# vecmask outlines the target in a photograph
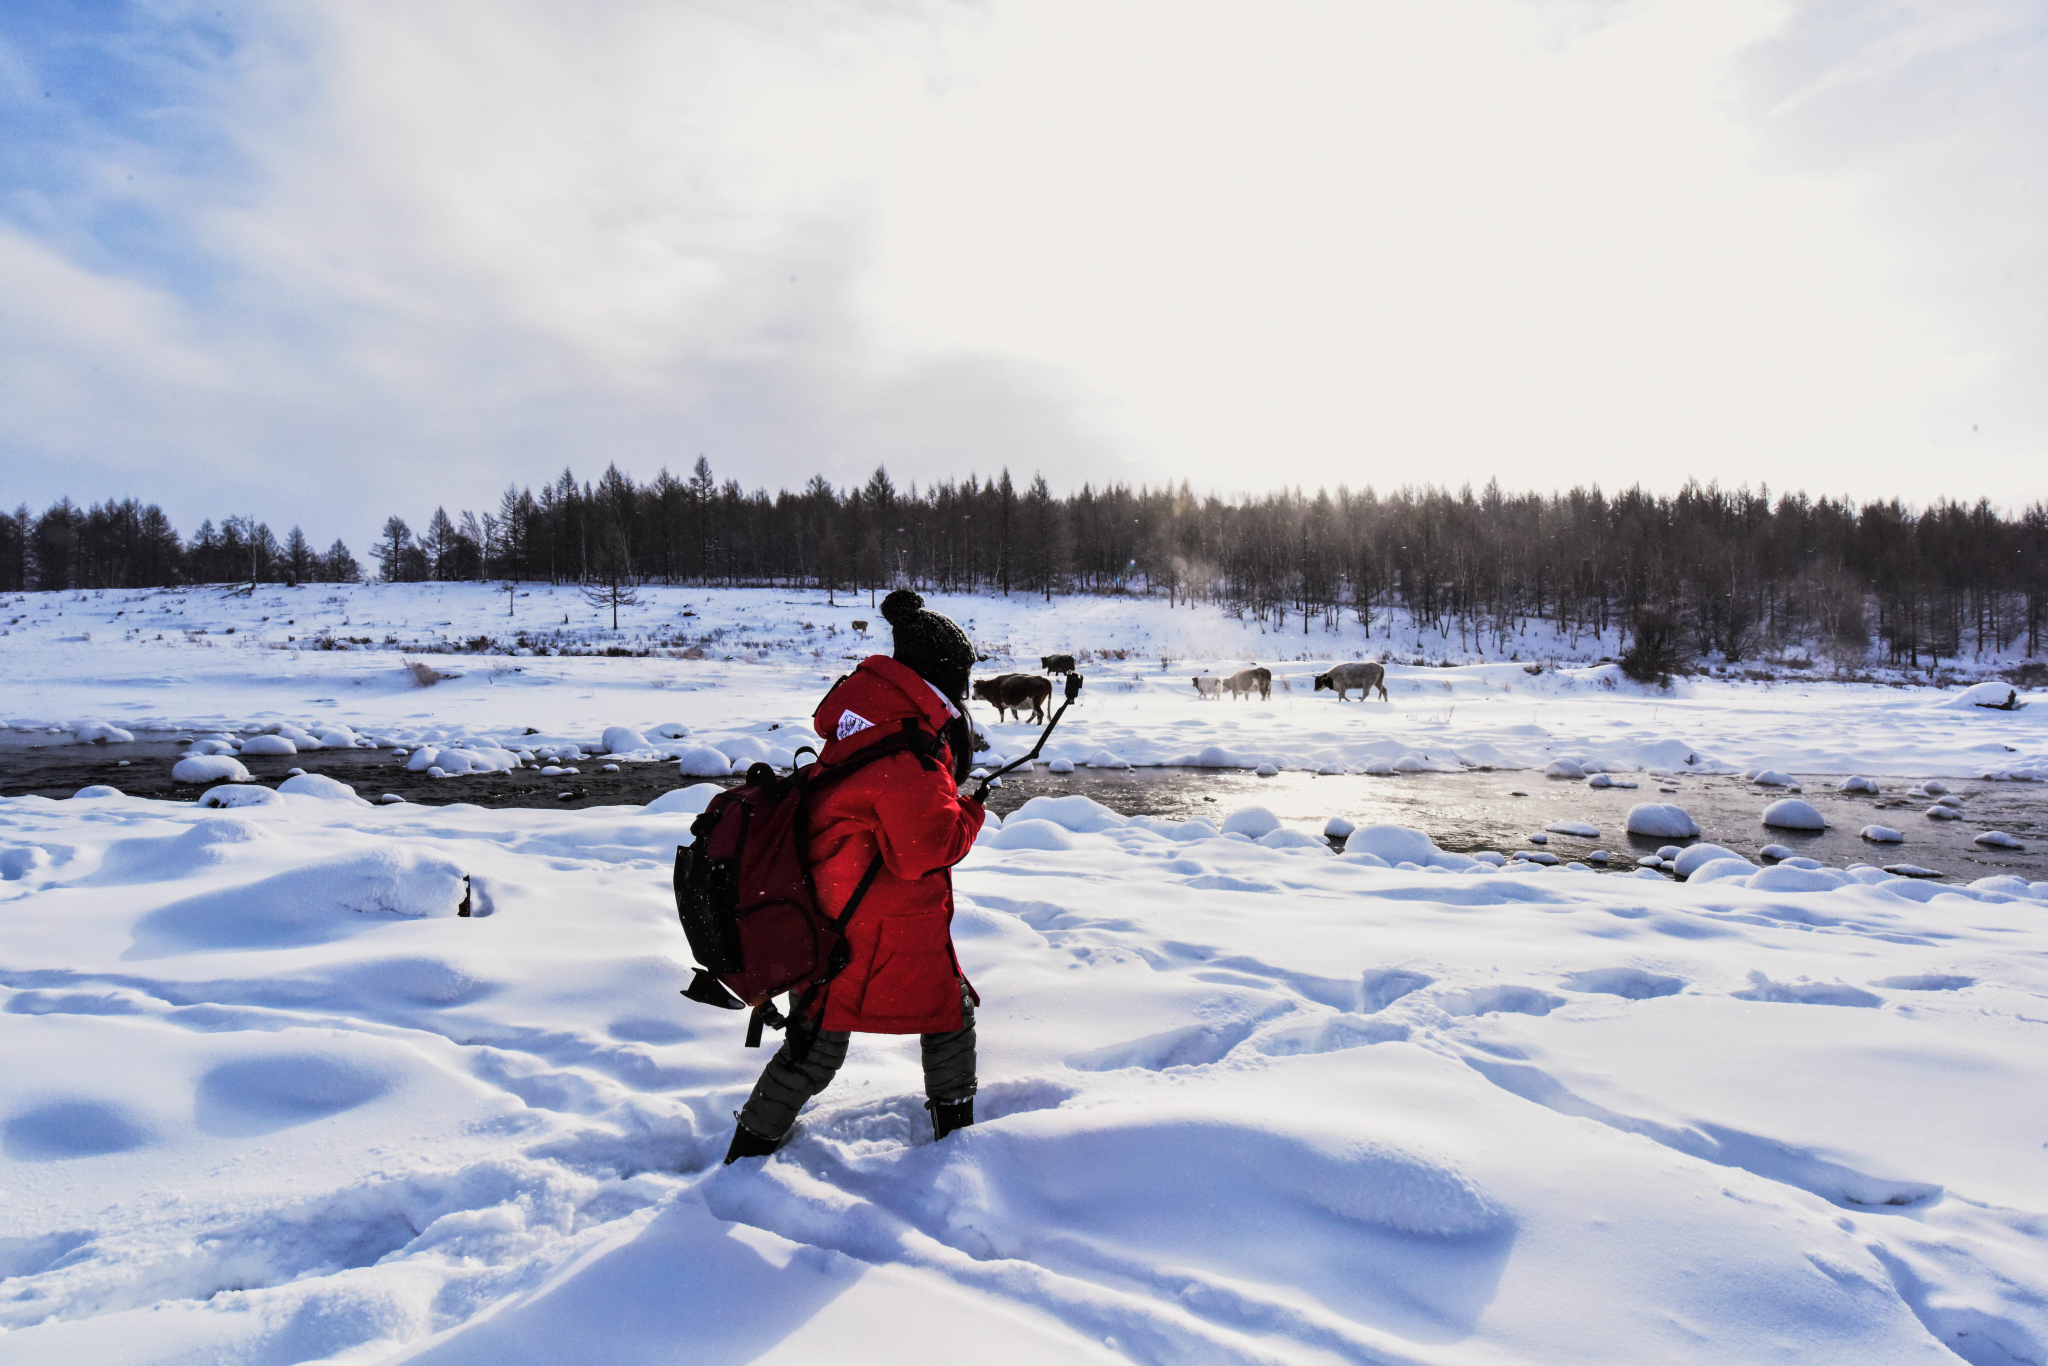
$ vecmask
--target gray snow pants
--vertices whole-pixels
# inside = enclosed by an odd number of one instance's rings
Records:
[[[804,1104],[827,1088],[845,1062],[851,1035],[846,1031],[819,1031],[803,1061],[794,1060],[787,1039],[770,1060],[739,1115],[739,1122],[758,1137],[775,1140],[787,1133]],[[927,1097],[935,1101],[958,1101],[974,1096],[977,1088],[974,1004],[963,982],[962,991],[963,1025],[957,1030],[919,1036]]]

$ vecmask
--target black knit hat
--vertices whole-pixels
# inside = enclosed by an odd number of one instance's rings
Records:
[[[971,641],[956,623],[942,614],[924,609],[924,599],[914,591],[898,590],[889,594],[881,604],[881,615],[893,625],[895,659],[911,668],[957,703],[966,697],[975,654]]]

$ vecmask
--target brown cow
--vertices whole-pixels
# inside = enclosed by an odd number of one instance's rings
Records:
[[[1232,693],[1233,700],[1241,700],[1256,689],[1262,700],[1270,700],[1272,671],[1260,666],[1254,665],[1223,680],[1222,686]]]
[[[1044,720],[1044,708],[1052,693],[1052,685],[1049,679],[1039,676],[1013,673],[973,682],[973,697],[991,703],[997,709],[999,721],[1005,720],[1004,711],[1015,712],[1015,719],[1021,720],[1026,704],[1033,710],[1031,719],[1035,724]]]

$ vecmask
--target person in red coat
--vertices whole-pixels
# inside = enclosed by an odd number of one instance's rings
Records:
[[[901,751],[866,764],[843,779],[823,786],[810,809],[806,850],[821,910],[837,917],[878,857],[881,865],[845,931],[851,959],[827,986],[810,1019],[790,1024],[789,1037],[770,1060],[740,1113],[726,1161],[774,1152],[786,1139],[803,1104],[826,1088],[844,1063],[852,1031],[920,1035],[927,1096],[935,1139],[972,1124],[976,1086],[974,1008],[979,1000],[962,972],[949,933],[954,904],[949,869],[969,852],[985,818],[982,804],[958,791],[972,763],[973,741],[965,710],[974,647],[953,620],[924,608],[921,596],[901,589],[887,596],[880,611],[894,629],[894,657],[870,656],[829,691],[814,715],[814,728],[825,742],[818,763],[827,768],[911,725],[933,744],[928,752]]]

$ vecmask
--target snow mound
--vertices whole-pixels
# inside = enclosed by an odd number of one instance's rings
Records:
[[[1224,834],[1238,833],[1257,840],[1282,828],[1282,823],[1274,813],[1262,806],[1251,806],[1236,811],[1226,818],[1221,827]]]
[[[1185,766],[1209,768],[1247,768],[1255,766],[1255,762],[1223,746],[1210,745],[1191,756],[1185,756],[1175,761],[1175,766]]]
[[[1873,843],[1904,843],[1905,837],[1901,831],[1887,826],[1876,824],[1868,824],[1859,831],[1860,838]]]
[[[1700,833],[1700,827],[1681,806],[1674,804],[1640,803],[1632,806],[1624,822],[1627,832],[1634,835],[1662,838],[1696,838]]]
[[[353,787],[329,776],[309,773],[293,776],[280,783],[277,791],[283,794],[296,795],[327,800],[362,801]]]
[[[242,744],[241,753],[245,756],[286,756],[298,753],[298,745],[292,740],[280,734],[263,734],[251,737]]]
[[[1790,787],[1795,785],[1796,780],[1790,774],[1770,769],[1754,769],[1744,774],[1744,778],[1761,786]]]
[[[1562,821],[1546,824],[1545,830],[1552,833],[1591,839],[1599,837],[1600,832],[1598,827],[1585,822]]]
[[[1810,831],[1820,831],[1827,829],[1827,823],[1819,811],[1809,803],[1797,798],[1785,798],[1770,804],[1761,815],[1762,823],[1768,828]]]
[[[181,759],[173,766],[172,777],[177,783],[248,782],[253,780],[251,772],[237,759],[225,754],[195,755]]]
[[[696,783],[661,794],[643,806],[642,811],[646,814],[678,814],[693,815],[701,814],[715,797],[726,789],[715,783]]]
[[[1961,819],[1961,812],[1953,807],[1945,804],[1936,804],[1928,807],[1923,814],[1928,819],[1939,821],[1949,821]]]
[[[1349,836],[1356,828],[1354,823],[1341,816],[1332,816],[1325,822],[1324,833],[1326,839],[1342,839]]]
[[[2027,705],[2018,699],[2016,689],[2004,682],[1988,681],[1967,688],[1957,695],[1934,704],[1939,707],[1958,710],[1983,709],[2016,710]]]
[[[1004,822],[1001,828],[991,832],[985,827],[976,844],[1000,850],[1031,850],[1057,852],[1076,848],[1074,833],[1050,820],[1033,818],[1020,819],[1024,812],[1020,809]]]
[[[1879,784],[1874,779],[1858,775],[1853,775],[1844,779],[1838,786],[1838,791],[1844,794],[1878,794],[1880,790]]]
[[[455,916],[466,891],[463,868],[432,849],[396,843],[303,866],[256,882],[175,902],[143,916],[135,925],[136,948],[145,956],[189,950],[286,947],[324,943],[396,921]]]
[[[1727,855],[1706,860],[1696,866],[1684,878],[1690,884],[1704,884],[1736,878],[1745,878],[1760,871],[1747,860],[1735,855]]]
[[[1277,849],[1300,848],[1314,849],[1321,852],[1329,853],[1329,845],[1324,841],[1300,831],[1281,828],[1257,837],[1257,843],[1264,847]]]
[[[1075,833],[1094,833],[1122,827],[1129,823],[1128,819],[1083,795],[1076,794],[1064,796],[1039,796],[1029,799],[1005,821],[1005,827],[1019,820],[1035,820],[1049,822]]]
[[[1441,850],[1425,832],[1393,824],[1376,824],[1355,829],[1346,839],[1343,852],[1348,859],[1364,855],[1383,861],[1388,866],[1408,863],[1421,867],[1441,867],[1453,870],[1462,870],[1471,866],[1475,860]]]
[[[1829,891],[1851,884],[1852,880],[1842,873],[1832,869],[1781,864],[1755,873],[1749,877],[1747,885],[1753,890],[1775,892],[1807,893]]]
[[[1759,851],[1760,856],[1769,860],[1780,861],[1796,857],[1796,851],[1785,845],[1773,843],[1763,846]]]
[[[1075,770],[1075,766],[1072,761],[1064,758],[1055,758],[1048,763],[1047,770],[1050,774],[1061,775],[1072,774]]]
[[[1559,758],[1546,765],[1543,771],[1545,777],[1568,779],[1584,779],[1587,775],[1586,770],[1579,762],[1569,759]]]
[[[1108,749],[1098,749],[1086,759],[1085,764],[1092,769],[1127,769],[1132,766],[1120,756]]]
[[[696,746],[685,750],[676,757],[679,774],[684,777],[724,777],[732,770],[732,761],[720,750],[704,746]]]
[[[282,804],[282,799],[278,793],[266,787],[252,784],[213,787],[202,794],[196,803],[200,808],[219,809],[250,807]]]
[[[1672,861],[1672,870],[1681,880],[1689,880],[1694,872],[1710,862],[1721,859],[1735,859],[1747,864],[1746,860],[1734,851],[1712,843],[1703,843],[1683,849]],[[1748,865],[1751,871],[1755,865]]]
[[[1255,771],[1256,775],[1262,777],[1270,777],[1277,776],[1280,771],[1277,765],[1268,762],[1259,764]]]
[[[2023,851],[2025,846],[2015,837],[2004,831],[1992,830],[1981,833],[1974,837],[1973,843],[1981,847]]]
[[[88,800],[124,796],[125,794],[119,789],[109,785],[95,784],[81,788],[73,794],[72,800],[84,799]]]
[[[665,740],[672,740],[690,737],[693,732],[688,725],[673,721],[659,724],[650,728],[646,734]]]
[[[742,736],[723,742],[717,746],[735,765],[743,767],[760,761],[778,769],[791,769],[794,765],[794,756],[791,750],[771,745],[751,736]]]

